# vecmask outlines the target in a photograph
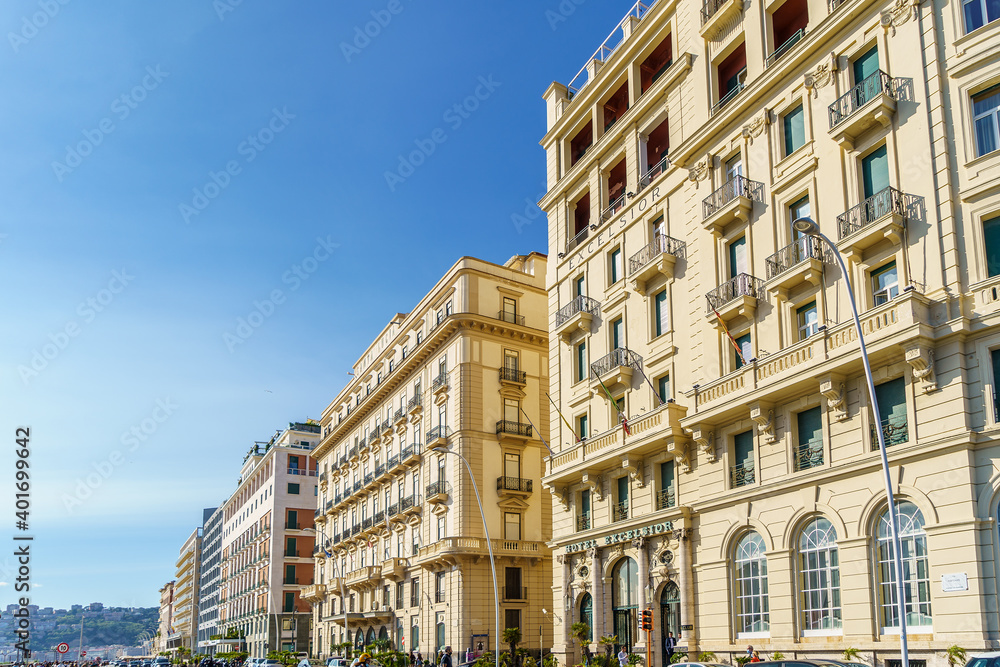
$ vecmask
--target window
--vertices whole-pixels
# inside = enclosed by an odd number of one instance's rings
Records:
[[[764,543],[759,534],[752,532],[744,536],[736,546],[735,560],[737,597],[736,604],[737,631],[740,634],[769,632],[769,614],[767,568]]]
[[[800,218],[811,216],[811,210],[809,196],[806,195],[792,203],[789,207],[790,223]],[[802,237],[802,233],[793,229],[793,238],[797,240]]]
[[[396,601],[395,605],[396,609],[401,609],[404,605],[404,582],[396,582]]]
[[[453,314],[453,305],[452,301],[450,301],[446,303],[445,308],[445,316],[449,316]]]
[[[287,483],[287,493],[290,494],[296,495],[300,493],[300,485],[296,483]]]
[[[410,646],[411,651],[417,651],[419,647],[419,616],[412,616],[411,619]]]
[[[284,584],[289,585],[293,585],[297,583],[296,577],[295,566],[294,564],[287,564],[285,568]]]
[[[440,651],[444,649],[445,645],[445,616],[444,612],[438,612],[436,615],[436,648]]]
[[[588,415],[584,414],[577,417],[577,434],[580,440],[585,440],[588,436]]]
[[[986,264],[988,277],[994,277],[1000,274],[1000,216],[983,221]]]
[[[747,333],[735,338],[736,345],[739,349],[738,353],[734,349],[734,370],[741,368],[749,361],[753,358],[751,346],[751,334]]]
[[[802,627],[805,632],[839,630],[842,625],[842,620],[839,581],[839,564],[836,531],[827,519],[820,517],[809,522],[800,535],[799,548],[801,591]]]
[[[580,506],[580,511],[577,528],[578,531],[589,530],[591,526],[591,492],[588,490],[581,491]]]
[[[505,615],[505,628],[521,628],[521,614],[520,609],[505,609],[504,613]]]
[[[627,556],[618,560],[612,571],[612,582],[613,630],[619,642],[630,647],[634,645],[634,639],[638,638],[636,618],[638,607],[638,594],[640,584],[638,574],[638,568],[635,560]]]
[[[297,515],[297,511],[293,510],[288,510],[286,520],[286,529],[298,529]]]
[[[586,379],[589,377],[589,368],[587,364],[586,346],[586,342],[581,342],[576,347],[576,379],[578,382]]]
[[[801,104],[794,109],[783,116],[784,150],[785,156],[789,155],[805,144],[805,122],[803,106]]]
[[[796,416],[797,435],[796,470],[803,470],[823,465],[824,456],[821,407],[816,407],[799,412]]]
[[[515,299],[510,297],[503,297],[502,302],[503,307],[502,316],[503,321],[515,323],[517,318],[517,303]]]
[[[584,593],[580,605],[580,621],[587,625],[588,632],[586,639],[591,642],[593,638],[593,599],[590,593]]]
[[[437,539],[439,540],[443,539],[447,537],[447,531],[446,518],[443,514],[437,518]]]
[[[746,75],[746,50],[745,43],[740,43],[738,47],[718,65],[718,77],[719,87],[717,108],[725,104],[743,88]]]
[[[924,518],[918,508],[912,503],[900,500],[897,505],[897,511],[902,558],[906,619],[907,627],[932,626],[930,591],[929,566],[926,534],[924,530]],[[894,628],[899,626],[892,548],[890,517],[887,508],[878,519],[876,553],[880,621],[884,628]]]
[[[613,520],[618,521],[627,520],[629,515],[629,476],[618,477],[616,484],[617,489],[616,500],[616,504],[614,511]]]
[[[446,463],[444,455],[438,457],[437,476],[437,481],[442,482],[446,481]]]
[[[623,318],[620,317],[612,322],[611,329],[611,349],[614,350],[624,347],[625,342],[624,339],[624,327]]]
[[[585,276],[580,276],[575,280],[574,285],[574,297],[585,296]]]
[[[657,494],[656,510],[674,507],[676,503],[674,479],[674,461],[670,460],[660,464],[660,488]]]
[[[621,247],[615,249],[610,253],[609,262],[609,271],[610,279],[609,284],[616,284],[622,277],[622,256]]]
[[[509,600],[520,600],[524,599],[522,588],[522,571],[520,567],[505,567],[504,593],[503,598]]]
[[[665,288],[654,296],[654,336],[660,336],[669,331],[668,315],[667,290]]]
[[[286,544],[285,557],[297,557],[298,553],[296,547],[296,538],[292,537],[286,538]]]
[[[904,443],[908,440],[907,415],[905,395],[905,379],[901,377],[876,386],[875,391],[881,422],[883,436],[886,446]],[[871,436],[873,450],[878,448],[877,435],[873,426]]]
[[[418,606],[420,599],[420,581],[418,577],[414,577],[411,582],[411,595],[410,606]]]
[[[882,305],[899,295],[898,277],[897,274],[896,262],[893,261],[872,272],[871,276],[872,286],[873,305],[876,306]]]
[[[733,441],[734,464],[731,468],[731,487],[736,488],[754,483],[755,479],[754,444],[753,431],[745,431],[734,436]]]
[[[1000,383],[1000,349],[995,349],[990,352],[991,358],[993,393],[994,415],[994,422],[1000,423],[1000,391],[998,391],[998,383]]]
[[[994,86],[972,97],[973,108],[974,132],[976,140],[976,153],[978,157],[997,150],[1000,133],[1000,86]],[[992,0],[999,11],[1000,9],[1000,0]]]
[[[295,592],[285,592],[284,595],[283,613],[290,613],[295,611]]]
[[[740,274],[748,273],[749,266],[747,254],[746,237],[743,236],[731,242],[728,246],[729,270],[729,275],[730,279],[734,278]]]
[[[804,340],[818,332],[818,315],[816,301],[814,301],[796,309],[796,313],[798,336],[798,340]]]
[[[889,165],[886,146],[884,144],[861,159],[861,168],[863,191],[863,195],[866,200],[889,187]]]
[[[521,540],[521,514],[517,512],[504,512],[504,540],[510,540],[517,541]]]
[[[963,13],[965,21],[965,29],[966,33],[973,31],[986,24],[1000,18],[1000,1],[996,0],[963,0]]]
[[[669,374],[657,378],[657,383],[658,397],[664,403],[671,399],[670,390],[670,381]]]
[[[446,572],[437,572],[435,575],[435,601],[439,603],[445,601],[445,582]]]
[[[521,455],[515,452],[508,452],[504,454],[504,477],[519,479],[521,476]]]

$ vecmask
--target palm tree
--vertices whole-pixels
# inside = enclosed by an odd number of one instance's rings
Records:
[[[961,665],[965,663],[967,658],[966,650],[956,645],[952,645],[947,648],[945,652],[948,661],[949,667],[956,667],[956,665]]]
[[[519,628],[515,627],[513,628],[506,628],[503,633],[503,642],[510,644],[510,663],[511,667],[520,667],[517,654],[517,644],[521,642],[522,637]]]

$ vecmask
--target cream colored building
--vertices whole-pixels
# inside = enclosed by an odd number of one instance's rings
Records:
[[[975,0],[947,3],[862,0],[662,0],[635,4],[590,61],[584,59],[597,44],[581,44],[581,72],[568,86],[554,82],[546,92],[548,192],[540,204],[549,220],[549,313],[551,394],[584,442],[556,420],[544,481],[554,495],[556,651],[579,663],[567,626],[585,618],[597,637],[611,635],[643,652],[647,642],[635,625],[639,609],[654,610],[653,654],[659,666],[666,631],[680,635],[679,645],[728,660],[751,644],[769,655],[835,657],[855,646],[866,663],[892,665],[899,657],[899,623],[890,593],[883,479],[847,290],[852,283],[872,360],[893,482],[901,504],[911,658],[942,666],[946,646],[981,649],[1000,640],[997,593],[1000,405],[995,397],[1000,351],[1000,162],[998,128],[1000,23],[995,5]],[[801,215],[813,217],[837,248],[795,234],[790,222]],[[601,381],[628,420],[627,435]],[[834,251],[847,257],[848,277],[834,262]]]
[[[158,631],[155,638],[154,649],[157,654],[167,650],[167,642],[168,638],[173,632],[172,628],[173,618],[174,596],[174,581],[169,581],[160,590],[160,603]]]
[[[225,639],[219,650],[236,649],[249,651],[251,657],[264,658],[269,651],[287,650],[297,653],[310,651],[310,606],[301,596],[302,590],[313,583],[313,555],[315,543],[314,509],[316,500],[317,470],[310,453],[320,440],[317,422],[294,422],[267,441],[256,443],[245,456],[236,490],[222,506],[221,571],[218,589],[218,628]],[[238,636],[236,640],[227,639],[232,634]]]
[[[185,648],[194,652],[197,629],[199,598],[200,566],[200,555],[202,530],[199,526],[192,532],[181,547],[179,557],[176,563],[176,572],[173,589],[174,593],[172,631],[167,638],[168,649]]]
[[[540,643],[551,646],[551,622],[540,611],[551,601],[550,497],[539,488],[547,429],[548,346],[545,330],[545,255],[515,256],[502,266],[469,257],[460,259],[409,313],[394,316],[353,367],[354,378],[322,413],[324,438],[314,454],[320,466],[320,494],[316,517],[326,549],[317,555],[318,582],[303,594],[314,602],[315,647],[320,658],[332,655],[331,645],[349,641],[360,647],[380,638],[429,657],[437,647],[450,646],[463,660],[466,648],[485,651],[496,647],[494,596],[487,539],[473,487],[460,459],[434,450],[447,449],[469,460],[482,501],[495,559],[501,603],[501,628],[520,627],[525,648],[537,650]]]

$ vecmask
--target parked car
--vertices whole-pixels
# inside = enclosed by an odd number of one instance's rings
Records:
[[[985,652],[971,655],[965,667],[1000,667],[1000,652]]]
[[[345,658],[339,657],[332,657],[327,659],[326,663],[326,667],[349,667],[349,663]]]

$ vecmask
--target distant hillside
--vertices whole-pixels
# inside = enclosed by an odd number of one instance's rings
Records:
[[[155,634],[158,630],[159,608],[106,608],[100,611],[84,611],[84,645],[92,647],[114,645],[134,646],[139,644],[141,633]],[[46,614],[38,613],[32,615],[31,642],[32,651],[47,650],[64,641],[72,647],[79,646],[81,613]],[[0,621],[0,647],[11,647],[15,641],[13,618],[5,611]]]

